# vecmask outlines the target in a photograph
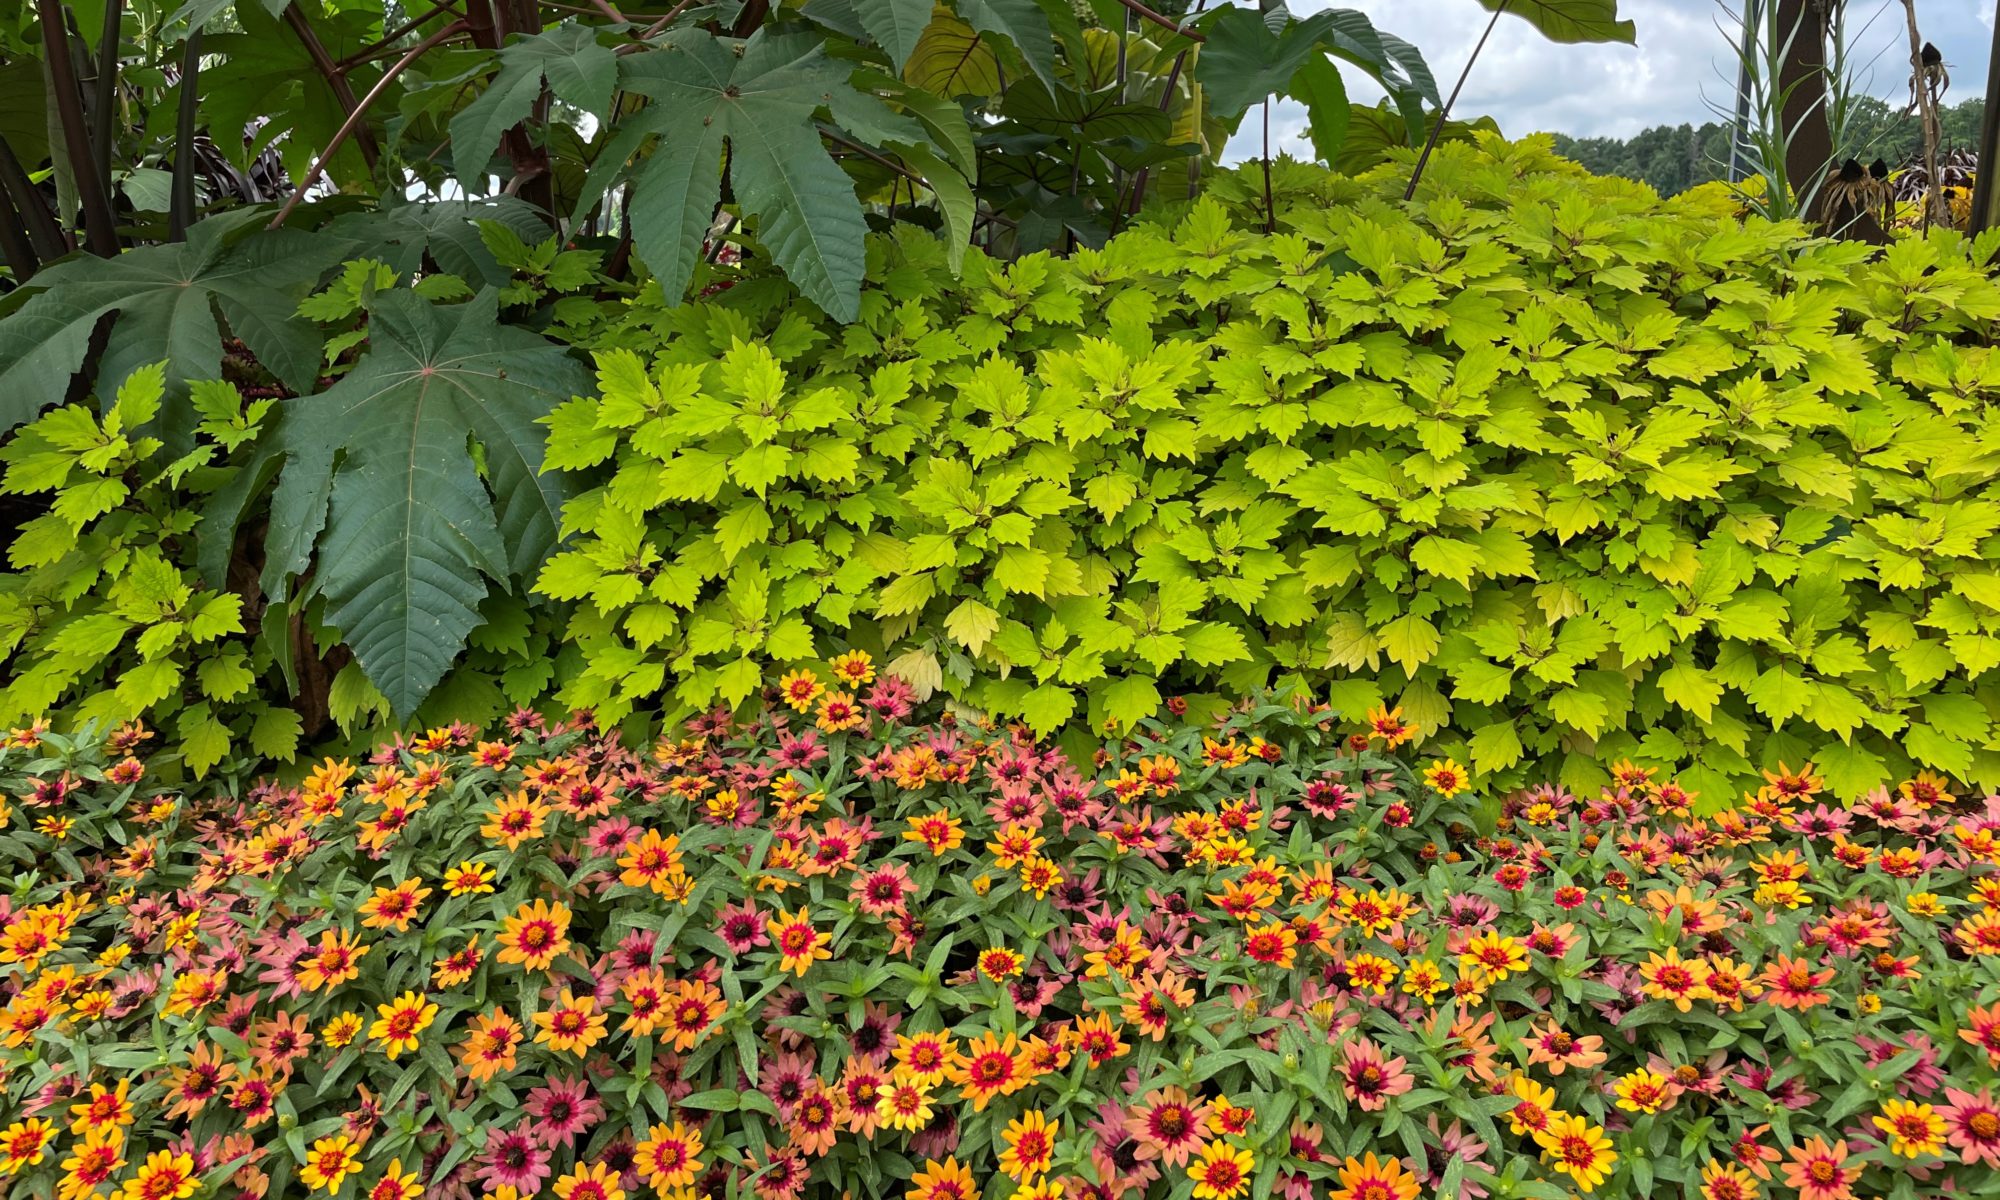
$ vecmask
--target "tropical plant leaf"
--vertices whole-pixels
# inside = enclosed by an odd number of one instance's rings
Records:
[[[856,114],[919,137],[922,127],[849,84],[852,67],[827,58],[822,40],[809,34],[771,34],[762,30],[740,43],[704,36],[681,39],[658,51],[626,57],[621,68],[623,87],[655,100],[627,125],[656,134],[661,142],[635,175],[634,216],[635,246],[670,298],[683,294],[719,191],[718,162],[725,140],[730,147],[729,170],[737,203],[745,215],[756,218],[761,238],[779,267],[816,303],[840,320],[852,320],[858,311],[866,226],[852,183],[821,145],[813,120],[816,110]]]
[[[1085,94],[1063,86],[1052,92],[1033,81],[1020,81],[1010,87],[1000,109],[1001,114],[1032,130],[1099,145],[1108,139],[1125,138],[1140,141],[1162,141],[1171,134],[1171,119],[1155,105],[1120,102],[1116,88]]]
[[[528,118],[544,84],[563,100],[601,118],[609,112],[617,80],[617,59],[610,48],[600,43],[592,29],[574,22],[566,22],[537,35],[512,42],[499,51],[500,68],[483,92],[450,119],[453,168],[461,179],[483,176],[505,130]]]
[[[1287,88],[1296,71],[1317,52],[1317,36],[1302,21],[1289,22],[1282,33],[1273,31],[1258,11],[1233,5],[1222,9],[1204,24],[1206,39],[1196,60],[1195,77],[1202,89],[1211,116],[1230,122],[1240,117],[1248,108]]]
[[[298,230],[256,231],[236,237],[263,216],[254,210],[196,223],[186,242],[134,249],[108,260],[80,255],[42,270],[32,280],[39,292],[0,325],[0,431],[10,428],[64,397],[74,376],[83,369],[93,332],[106,317],[112,320],[103,352],[95,362],[98,394],[111,397],[131,372],[150,363],[167,361],[169,391],[179,393],[188,379],[219,379],[223,354],[223,326],[243,341],[267,369],[294,391],[310,391],[321,361],[322,337],[314,325],[295,315],[299,303],[340,255],[340,243]]]
[[[986,34],[996,34],[1008,40],[1021,55],[1038,80],[1051,89],[1056,87],[1053,35],[1048,18],[1033,0],[956,0],[956,11],[972,28]]]
[[[556,544],[560,507],[573,493],[564,475],[541,473],[545,431],[536,423],[554,407],[588,388],[588,373],[559,347],[524,329],[497,324],[497,298],[491,290],[460,306],[433,306],[406,290],[380,293],[371,307],[369,354],[324,394],[289,399],[237,484],[218,492],[201,527],[203,561],[212,572],[254,494],[275,475],[269,558],[283,564],[275,593],[283,595],[286,571],[301,570],[317,529],[318,567],[310,590],[327,598],[327,621],[340,629],[368,677],[401,716],[414,711],[465,645],[491,580],[506,584],[531,577]],[[484,477],[468,449],[468,437],[478,445]]]
[[[1435,81],[1420,55],[1408,42],[1380,33],[1365,14],[1352,10],[1325,10],[1304,18],[1276,24],[1277,13],[1261,14],[1250,9],[1232,6],[1220,9],[1203,23],[1208,38],[1197,61],[1196,74],[1212,117],[1233,123],[1251,106],[1278,92],[1289,92],[1300,68],[1324,52],[1360,67],[1386,91],[1410,119],[1420,121],[1423,106],[1440,107]]]
[[[1314,58],[1304,63],[1294,75],[1289,86],[1290,93],[1305,104],[1308,116],[1307,132],[1319,160],[1331,164],[1337,159],[1346,137],[1350,119],[1350,106],[1346,89],[1338,69],[1327,58]]]
[[[1550,40],[1563,43],[1600,42],[1635,43],[1635,29],[1633,21],[1618,19],[1617,0],[1505,0],[1506,11],[1527,21]],[[1478,0],[1489,11],[1498,11],[1503,0]]]
[[[943,97],[996,95],[1002,90],[1000,64],[992,47],[978,31],[942,6],[937,6],[902,74],[905,81],[918,89]]]
[[[867,32],[885,51],[896,69],[900,70],[913,52],[924,30],[931,20],[933,0],[853,0],[854,11]]]
[[[406,280],[425,269],[427,256],[441,271],[461,277],[474,287],[506,284],[513,273],[499,263],[481,238],[477,222],[499,222],[532,245],[547,237],[550,230],[532,205],[516,197],[503,195],[481,200],[452,200],[402,204],[343,215],[326,225],[325,233],[346,239],[350,247],[340,255],[343,259],[368,258],[385,263]]]

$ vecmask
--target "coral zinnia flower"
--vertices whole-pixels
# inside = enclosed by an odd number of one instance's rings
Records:
[[[1247,932],[1244,941],[1245,952],[1253,961],[1287,970],[1294,966],[1297,935],[1288,924],[1269,922]]]
[[[418,1044],[417,1034],[430,1025],[440,1008],[415,991],[407,991],[390,1003],[377,1006],[378,1017],[369,1030],[370,1038],[382,1044],[387,1055],[392,1061],[406,1050],[415,1050]]]
[[[1665,1076],[1646,1068],[1641,1068],[1622,1076],[1615,1085],[1615,1093],[1618,1098],[1617,1107],[1628,1111],[1651,1114],[1672,1107],[1676,1098]]]
[[[788,1130],[790,1144],[814,1156],[823,1156],[832,1149],[845,1115],[843,1111],[844,1097],[841,1092],[830,1090],[823,1081],[815,1079],[795,1106]]]
[[[953,1157],[948,1157],[941,1162],[934,1159],[926,1159],[924,1167],[911,1177],[911,1187],[906,1194],[907,1200],[977,1200],[982,1190],[970,1172]]]
[[[1023,1063],[1018,1039],[1012,1034],[1006,1034],[1004,1042],[990,1030],[980,1038],[969,1042],[949,1073],[951,1079],[971,1101],[975,1112],[982,1111],[988,1102],[996,1096],[1010,1095],[1029,1085],[1029,1071]]]
[[[1702,1200],[1758,1200],[1761,1190],[1756,1178],[1740,1166],[1711,1160],[1704,1167],[1702,1173]]]
[[[727,1009],[727,1004],[717,988],[706,980],[680,980],[670,1001],[668,1019],[673,1032],[673,1045],[678,1052],[692,1049],[702,1041]]]
[[[1141,1157],[1154,1158],[1176,1167],[1184,1165],[1189,1157],[1208,1135],[1208,1107],[1206,1103],[1197,1104],[1179,1087],[1170,1087],[1147,1094],[1139,1107],[1127,1117],[1126,1130],[1141,1146]]]
[[[348,1136],[341,1134],[316,1140],[298,1172],[299,1179],[311,1190],[323,1189],[330,1193],[339,1191],[346,1177],[362,1170],[357,1147]]]
[[[1682,960],[1677,948],[1669,946],[1664,956],[1652,953],[1639,969],[1644,982],[1643,993],[1652,998],[1670,1001],[1681,1012],[1691,1011],[1693,1000],[1710,998],[1711,994],[1707,985],[1708,966],[1703,959]]]
[[[1883,1105],[1881,1113],[1872,1118],[1872,1124],[1887,1134],[1890,1149],[1900,1157],[1915,1158],[1937,1153],[1945,1143],[1948,1123],[1931,1105],[1892,1098]]]
[[[831,934],[815,930],[807,909],[802,907],[795,913],[788,914],[781,909],[776,915],[767,919],[767,931],[780,954],[782,968],[804,977],[813,962],[830,959]]]
[[[417,1200],[423,1189],[414,1172],[403,1174],[400,1158],[392,1158],[382,1178],[365,1192],[362,1200]]]
[[[185,1200],[198,1190],[200,1179],[193,1159],[189,1154],[158,1150],[150,1154],[135,1176],[124,1184],[119,1194],[119,1200]],[[307,1175],[308,1168],[300,1170],[300,1178],[311,1187],[319,1186]],[[350,1169],[359,1170],[359,1163],[354,1163]],[[322,1140],[345,1142],[344,1138]]]
[[[440,988],[454,988],[468,981],[483,960],[476,934],[464,946],[433,962],[433,974],[435,985]]]
[[[1365,1038],[1358,1038],[1345,1044],[1342,1049],[1345,1062],[1342,1072],[1347,1095],[1365,1111],[1379,1111],[1386,1106],[1389,1098],[1410,1091],[1414,1078],[1405,1070],[1406,1060],[1400,1057],[1386,1058],[1374,1044]]]
[[[1806,1009],[1829,1002],[1830,994],[1817,990],[1834,979],[1835,971],[1831,968],[1816,970],[1808,960],[1780,955],[1759,975],[1759,981],[1768,989],[1764,999],[1782,1008]]]
[[[1379,1159],[1372,1151],[1363,1159],[1347,1158],[1338,1173],[1341,1186],[1331,1192],[1330,1200],[1416,1200],[1420,1189],[1419,1181],[1406,1168],[1401,1160],[1395,1158]]]
[[[1984,1162],[2000,1168],[2000,1112],[1988,1088],[1982,1088],[1975,1094],[1948,1087],[1944,1091],[1949,1104],[1939,1110],[1948,1126],[1948,1140],[1968,1166]]]
[[[1188,1175],[1196,1183],[1192,1193],[1195,1200],[1232,1200],[1250,1187],[1255,1166],[1254,1157],[1249,1150],[1232,1146],[1217,1139],[1202,1145],[1198,1160],[1189,1168]]]
[[[396,932],[406,931],[418,914],[422,900],[431,894],[432,889],[421,886],[421,879],[409,878],[391,888],[377,888],[371,898],[360,905],[359,910],[363,915],[362,925],[367,928],[386,928]]]
[[[1580,1191],[1589,1192],[1606,1179],[1618,1156],[1602,1128],[1594,1126],[1584,1117],[1571,1114],[1560,1114],[1553,1117],[1546,1128],[1536,1133],[1535,1138],[1553,1170],[1570,1176]]]
[[[626,1194],[619,1185],[619,1176],[601,1164],[578,1165],[574,1171],[558,1177],[553,1186],[557,1200],[624,1200]]]
[[[540,1029],[535,1042],[549,1045],[555,1052],[574,1052],[580,1056],[605,1035],[606,1017],[595,1011],[596,1002],[594,996],[577,997],[566,987],[556,1004],[548,1010],[534,1014],[534,1022]]]
[[[565,905],[538,899],[530,904],[523,904],[514,915],[506,918],[498,940],[500,944],[498,958],[501,963],[519,964],[532,971],[546,970],[556,959],[571,947],[567,934],[571,919],[571,910]]]
[[[1423,772],[1424,781],[1442,797],[1449,799],[1467,789],[1470,783],[1469,775],[1453,760],[1448,758],[1434,763]]]
[[[503,1009],[496,1008],[491,1014],[473,1017],[467,1039],[456,1049],[469,1076],[474,1082],[483,1083],[502,1072],[512,1070],[515,1065],[516,1051],[524,1039],[524,1031],[517,1021]]]
[[[1595,1035],[1577,1036],[1560,1029],[1552,1019],[1544,1018],[1523,1043],[1530,1049],[1529,1066],[1547,1065],[1550,1076],[1560,1076],[1568,1068],[1587,1069],[1606,1062],[1606,1055],[1600,1050],[1604,1039]]]
[[[684,871],[677,834],[664,836],[649,828],[627,847],[617,861],[621,869],[620,882],[626,886],[645,887],[658,894],[667,894],[675,890],[671,877]]]
[[[0,1133],[0,1175],[16,1175],[27,1167],[40,1164],[45,1157],[47,1148],[56,1136],[55,1126],[44,1118],[30,1118],[15,1123]]]
[[[1517,939],[1489,931],[1473,938],[1465,947],[1458,958],[1461,971],[1490,983],[1502,982],[1513,973],[1525,970],[1529,962],[1526,949]]]
[[[1843,1139],[1829,1145],[1823,1137],[1815,1136],[1807,1141],[1804,1146],[1791,1148],[1789,1152],[1792,1161],[1783,1166],[1786,1184],[1800,1192],[1800,1200],[1850,1200],[1853,1185],[1858,1179],[1861,1172],[1848,1166],[1848,1143]]]
[[[1966,1020],[1968,1028],[1961,1029],[1959,1035],[1961,1040],[1985,1050],[1990,1067],[2000,1068],[2000,1003],[1992,1006],[1973,1006],[1968,1010]]]
[[[1365,714],[1370,738],[1382,738],[1387,748],[1394,749],[1410,739],[1416,732],[1417,727],[1402,720],[1403,708],[1399,705],[1393,708],[1376,707]]]
[[[308,991],[332,988],[355,978],[359,975],[358,960],[369,951],[369,947],[359,944],[350,931],[330,929],[322,932],[318,950],[298,968],[299,983]]]
[[[700,1155],[703,1149],[703,1140],[698,1129],[690,1129],[677,1119],[672,1126],[652,1125],[646,1140],[639,1143],[634,1152],[634,1168],[658,1192],[665,1194],[673,1189],[688,1187],[701,1169]]]
[[[551,809],[522,790],[497,800],[480,830],[481,835],[490,841],[498,842],[511,852],[525,842],[542,836],[544,822]]]

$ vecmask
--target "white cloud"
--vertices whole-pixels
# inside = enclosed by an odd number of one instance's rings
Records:
[[[1551,44],[1524,21],[1503,14],[1466,85],[1454,114],[1467,117],[1491,115],[1510,137],[1547,129],[1582,136],[1630,136],[1651,125],[1715,120],[1710,104],[1730,106],[1737,73],[1734,47],[1740,0],[1727,9],[1713,0],[1622,0],[1620,11],[1637,25],[1637,46]],[[1490,17],[1474,0],[1338,0],[1339,6],[1362,10],[1382,29],[1417,44],[1447,95]],[[1943,51],[1954,83],[1947,102],[1984,94],[1994,16],[1992,0],[1918,0],[1921,34]],[[1886,97],[1907,96],[1908,35],[1901,0],[1849,0],[1852,58],[1863,88]],[[1273,108],[1273,149],[1308,155],[1302,107],[1282,101]],[[1256,155],[1260,147],[1260,123],[1252,115],[1229,146],[1231,160]],[[1381,93],[1355,69],[1345,71],[1354,100],[1372,104]],[[1334,6],[1305,0],[1299,10]]]

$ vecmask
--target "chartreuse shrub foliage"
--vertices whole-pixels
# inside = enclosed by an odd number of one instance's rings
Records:
[[[1618,759],[1691,768],[1684,778],[1716,802],[1764,768],[1809,761],[1844,796],[1928,767],[1963,778],[2000,779],[1994,736],[2000,640],[1993,337],[2000,296],[1986,266],[1995,244],[1938,232],[1876,252],[1584,174],[1552,156],[1546,141],[1448,146],[1409,206],[1397,171],[1350,181],[1301,167],[1282,173],[1278,232],[1262,234],[1259,188],[1227,177],[1179,218],[1127,230],[1100,248],[1000,263],[973,252],[958,279],[928,238],[877,239],[858,321],[837,327],[772,280],[753,280],[684,309],[634,304],[595,349],[600,395],[565,404],[550,419],[549,465],[590,482],[564,512],[574,540],[540,572],[542,594],[575,603],[562,699],[614,718],[656,692],[687,708],[750,695],[765,663],[807,659],[851,642],[885,654],[894,674],[1047,732],[1074,720],[1130,726],[1172,695],[1304,682],[1350,718],[1385,704],[1504,785],[1550,773],[1582,786]]]
[[[294,709],[269,703],[257,680],[273,663],[270,643],[247,635],[241,595],[205,586],[188,567],[199,500],[230,475],[230,452],[256,438],[273,404],[267,399],[245,402],[234,386],[210,380],[192,384],[193,446],[178,456],[141,429],[155,428],[167,381],[163,364],[129,374],[101,415],[95,403],[56,407],[18,432],[0,451],[0,493],[40,498],[47,510],[14,529],[0,581],[0,726],[61,712],[70,723],[102,726],[142,720],[172,728],[186,765],[201,773],[221,762],[237,736],[258,756],[290,758],[302,726]]]

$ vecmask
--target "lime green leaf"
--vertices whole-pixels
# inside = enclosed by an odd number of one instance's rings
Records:
[[[1139,721],[1152,716],[1159,709],[1161,698],[1154,680],[1144,676],[1126,676],[1110,683],[1102,692],[1102,707],[1108,719],[1121,729],[1130,729]]]
[[[249,737],[250,744],[255,751],[266,758],[289,763],[295,756],[298,743],[303,728],[301,716],[290,708],[272,706],[264,709],[253,724]]]

